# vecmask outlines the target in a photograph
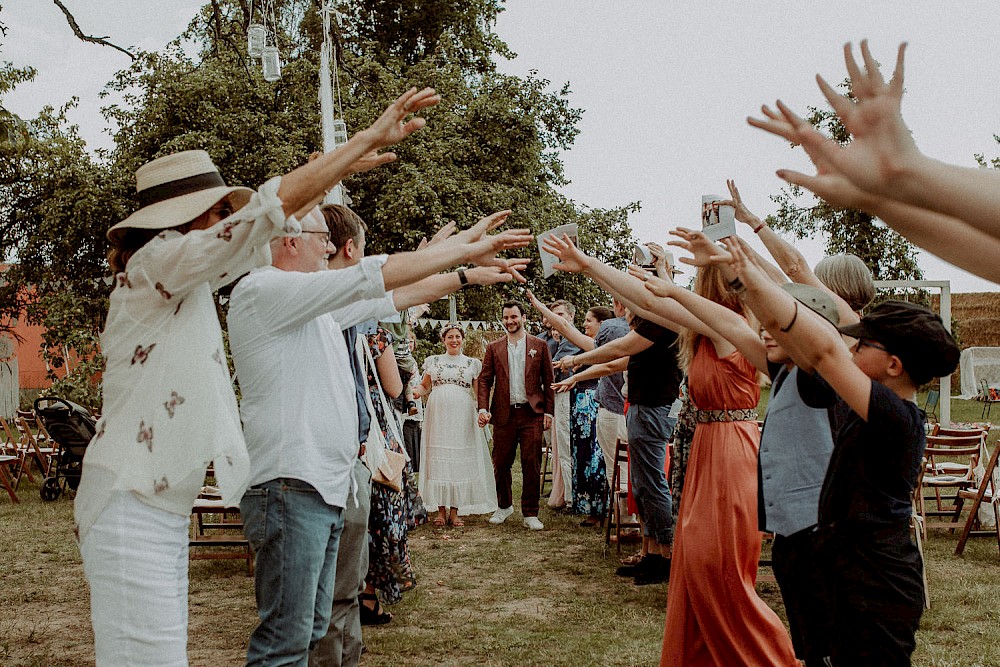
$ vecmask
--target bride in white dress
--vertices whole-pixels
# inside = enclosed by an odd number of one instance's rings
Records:
[[[481,361],[462,354],[464,334],[460,326],[452,324],[445,327],[441,333],[446,354],[428,357],[424,363],[424,373],[421,383],[413,393],[417,396],[429,395],[425,413],[421,441],[419,492],[427,508],[438,507],[438,514],[433,523],[437,526],[464,526],[461,516],[493,513],[497,508],[497,497],[491,459],[484,431],[478,427],[473,385],[482,368]]]

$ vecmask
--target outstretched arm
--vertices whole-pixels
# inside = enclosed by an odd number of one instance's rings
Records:
[[[996,238],[1000,238],[1000,175],[995,170],[967,168],[941,162],[921,154],[900,113],[903,91],[905,43],[900,45],[892,79],[886,84],[866,42],[862,41],[861,48],[864,70],[857,64],[850,44],[845,44],[844,53],[855,101],[839,94],[821,77],[817,77],[818,85],[854,139],[844,148],[826,138],[814,128],[802,131],[798,143],[819,153],[855,186],[869,193],[953,217]],[[750,123],[767,130],[766,120]]]
[[[543,250],[560,258],[560,263],[553,266],[558,270],[581,273],[591,278],[607,291],[611,293],[642,317],[677,332],[684,328],[689,328],[699,333],[709,335],[707,326],[674,302],[657,299],[643,287],[642,282],[587,255],[574,245],[566,234],[562,239],[551,236],[545,238],[543,242]]]
[[[283,177],[278,193],[282,201],[286,216],[291,216],[322,196],[340,181],[351,174],[369,170],[380,165],[393,161],[396,157],[394,153],[377,154],[378,150],[398,143],[425,125],[427,121],[421,117],[414,117],[404,123],[407,115],[438,104],[441,100],[432,88],[417,89],[413,87],[393,102],[372,125],[351,137],[346,144],[336,150],[321,155]]]
[[[525,291],[530,303],[544,318],[548,320],[557,331],[577,347],[585,351],[595,348],[594,340],[576,328],[572,322],[556,314],[539,300],[538,300],[530,289]]]
[[[730,204],[735,210],[735,219],[747,225],[761,240],[784,275],[794,281],[819,287],[819,282],[813,273],[801,252],[777,234],[763,221],[749,210],[743,201],[734,180],[727,179],[726,183],[732,198],[730,201],[720,202],[720,205]],[[774,279],[776,274],[769,270],[770,266],[759,256],[753,257],[755,263]],[[745,246],[744,251],[750,250],[756,256],[755,251]],[[783,282],[783,277],[777,277],[776,282]]]
[[[418,305],[435,301],[460,289],[464,286],[457,271],[430,276],[412,284],[396,289],[393,293],[393,300],[397,311]],[[468,285],[490,285],[509,282],[514,279],[512,273],[495,266],[462,269]],[[527,267],[528,260],[517,260],[511,259],[510,264],[518,273]]]
[[[771,335],[791,357],[794,362],[804,368],[814,368],[863,420],[868,420],[868,407],[871,390],[871,380],[855,364],[837,329],[809,308],[801,305],[792,297],[771,281],[750,261],[737,243],[727,238],[726,245],[732,257],[732,266],[746,288],[745,301]]]
[[[628,363],[628,357],[622,357],[613,361],[590,366],[578,372],[564,380],[552,385],[553,389],[556,393],[562,393],[571,390],[578,382],[596,379],[626,370]]]
[[[526,229],[508,230],[492,236],[488,233],[503,224],[511,211],[500,211],[484,218],[472,227],[437,243],[429,244],[420,250],[394,254],[389,257],[381,269],[386,291],[409,284],[459,264],[469,262],[482,266],[498,266],[507,271],[513,271],[516,278],[521,276],[511,264],[525,260],[506,260],[496,257],[497,253],[507,249],[518,248],[528,245],[532,239],[530,231]]]
[[[658,297],[674,300],[711,328],[714,335],[710,336],[720,357],[728,356],[733,349],[737,350],[759,370],[767,372],[766,348],[760,337],[741,316],[728,308],[662,279],[633,264],[628,271],[631,275],[644,282],[647,289]]]
[[[814,176],[788,170],[779,171],[779,176],[790,183],[804,187],[834,206],[859,209],[876,216],[909,240],[944,260],[991,281],[1000,282],[1000,240],[981,230],[977,229],[957,218],[869,193],[857,186],[813,144],[803,143],[804,148],[817,170]],[[779,102],[777,111],[762,106],[766,120],[754,120],[753,124],[794,143],[813,130],[810,124]],[[975,248],[977,252],[969,252],[969,248]]]

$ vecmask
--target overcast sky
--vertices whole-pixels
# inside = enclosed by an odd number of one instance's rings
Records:
[[[725,178],[735,178],[749,207],[762,217],[776,209],[768,197],[783,187],[773,172],[781,166],[808,170],[804,157],[776,138],[747,126],[744,118],[779,97],[802,112],[807,105],[826,106],[812,78],[819,71],[832,83],[845,78],[841,44],[869,37],[876,57],[891,67],[899,41],[909,41],[904,115],[923,151],[945,161],[974,167],[973,154],[1000,155],[994,134],[1000,132],[1000,60],[994,49],[999,22],[996,0],[964,0],[958,3],[888,0],[730,2],[586,0],[509,0],[496,30],[519,57],[500,66],[505,71],[522,75],[533,69],[556,88],[569,81],[573,106],[585,109],[576,144],[563,157],[571,184],[563,192],[583,206],[610,207],[640,200],[643,210],[630,220],[640,239],[664,242],[669,227],[696,225],[702,193],[725,194]],[[36,66],[40,76],[5,99],[8,109],[32,117],[43,104],[59,105],[75,94],[82,102],[72,116],[90,146],[109,145],[97,95],[116,70],[129,65],[126,55],[77,40],[52,0],[1,0],[8,31],[0,59]],[[85,33],[150,50],[157,50],[186,27],[202,0],[64,0]],[[922,252],[919,260],[927,279],[949,279],[955,292],[1000,289]],[[823,255],[821,241],[799,243],[813,264]]]

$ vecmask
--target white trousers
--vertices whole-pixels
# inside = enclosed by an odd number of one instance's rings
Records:
[[[100,517],[85,535],[80,547],[85,573],[91,592],[91,616],[95,639],[95,654],[97,667],[187,667],[189,518],[152,507],[140,501],[130,492],[114,492]]]
[[[597,439],[605,459],[607,479],[610,488],[614,470],[614,461],[616,453],[616,441],[620,438],[624,443],[628,441],[625,416],[618,414],[601,407],[598,412],[596,425]],[[622,463],[620,473],[620,490],[626,490],[628,477],[626,465]]]
[[[555,393],[555,400],[552,430],[558,462],[553,465],[559,464],[563,482],[564,500],[567,505],[573,504],[573,461],[570,434],[571,405],[570,400],[571,392]]]

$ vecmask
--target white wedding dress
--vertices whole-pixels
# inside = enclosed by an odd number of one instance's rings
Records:
[[[497,508],[497,498],[491,458],[484,430],[478,427],[476,402],[472,392],[472,382],[480,373],[482,366],[481,361],[466,356],[445,354],[429,357],[425,360],[424,374],[430,376],[432,388],[426,408],[421,438],[419,491],[428,510],[438,507],[457,507],[459,515],[493,513]]]

